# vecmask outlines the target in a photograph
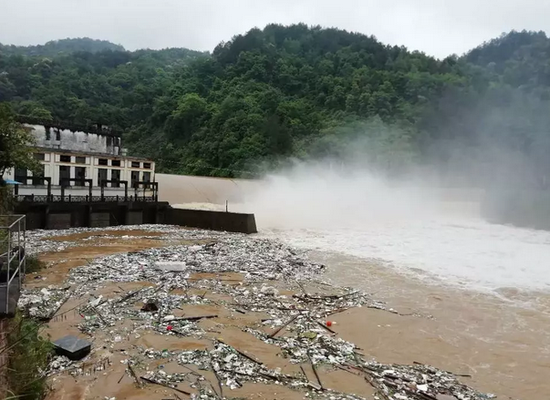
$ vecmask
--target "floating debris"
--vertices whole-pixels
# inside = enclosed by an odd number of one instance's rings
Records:
[[[323,265],[313,263],[281,243],[238,234],[183,229],[159,224],[101,229],[73,229],[61,231],[35,231],[27,233],[30,252],[56,251],[79,245],[75,242],[50,240],[54,236],[89,233],[80,243],[93,244],[93,237],[109,237],[105,231],[138,229],[156,233],[150,237],[177,244],[140,251],[100,257],[70,271],[66,288],[28,289],[21,294],[20,305],[29,315],[46,320],[60,317],[58,311],[69,297],[78,304],[69,311],[78,313],[76,325],[81,332],[97,339],[92,354],[79,362],[60,356],[53,358],[47,373],[51,375],[67,372],[74,376],[87,375],[109,368],[111,361],[103,358],[91,368],[83,363],[99,356],[100,351],[121,355],[126,369],[119,382],[128,375],[137,387],[154,386],[196,399],[216,399],[233,397],[230,392],[248,383],[280,385],[303,392],[306,397],[336,400],[362,398],[354,394],[337,392],[325,386],[320,370],[343,370],[361,377],[376,390],[376,400],[488,400],[493,395],[480,393],[460,382],[457,375],[425,365],[386,365],[367,360],[355,345],[338,337],[331,316],[355,307],[370,307],[397,313],[364,293],[348,288],[334,287],[322,281]],[[252,318],[254,322],[234,327],[260,343],[277,349],[278,357],[291,366],[310,365],[314,375],[310,379],[303,373],[283,373],[280,368],[268,367],[258,354],[254,354],[223,338],[223,330],[237,318]],[[138,340],[145,334],[168,340],[173,338],[200,340],[210,344],[201,349],[168,348],[158,349]],[[119,287],[114,291],[98,293],[108,285]],[[177,372],[167,370],[164,365],[178,365]],[[122,287],[125,283],[139,285],[127,290]],[[193,392],[178,386],[185,383]]]
[[[58,355],[64,356],[71,360],[79,360],[83,358],[90,353],[91,347],[91,343],[89,342],[71,335],[66,336],[57,340],[53,343],[56,351]]]

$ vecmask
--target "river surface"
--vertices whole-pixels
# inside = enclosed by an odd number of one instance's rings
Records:
[[[391,333],[376,339],[378,348],[372,348],[372,355],[381,361],[406,363],[420,361],[473,374],[472,385],[482,390],[499,394],[499,398],[530,399],[547,399],[550,392],[550,311],[550,232],[488,223],[465,207],[442,207],[436,212],[423,210],[400,212],[392,206],[389,212],[385,207],[366,214],[362,210],[351,211],[346,207],[338,207],[332,212],[322,211],[313,204],[311,210],[299,206],[289,211],[290,204],[273,203],[267,208],[264,201],[256,204],[256,218],[260,237],[275,239],[302,250],[312,259],[329,266],[326,278],[334,283],[364,290],[403,313],[420,313],[426,320],[395,322],[394,328],[407,335],[394,337]],[[224,206],[193,204],[187,207],[218,209]],[[233,211],[252,211],[250,205],[233,206]]]
[[[469,218],[440,220],[412,220],[371,223],[359,228],[264,230],[262,234],[269,237],[276,237],[291,245],[312,250],[338,253],[368,260],[378,260],[381,265],[407,275],[412,275],[431,283],[442,283],[481,291],[498,293],[505,288],[542,291],[550,290],[550,232],[539,231],[487,223],[480,219]]]
[[[391,212],[391,217],[378,213],[375,217],[358,212],[355,218],[347,213],[345,218],[335,218],[326,221],[314,209],[313,214],[319,223],[311,224],[309,219],[303,219],[308,210],[298,210],[299,215],[280,207],[267,209],[260,207],[256,212],[253,205],[233,205],[233,211],[249,211],[255,213],[260,236],[279,239],[292,246],[304,249],[339,254],[369,261],[376,261],[379,265],[404,275],[424,280],[427,284],[441,284],[489,293],[500,294],[510,288],[522,291],[550,291],[550,232],[489,223],[471,212],[449,212],[425,213],[421,215],[406,215]],[[193,203],[185,206],[197,208],[223,209],[223,205]],[[333,214],[338,214],[342,210],[334,210]],[[335,223],[335,219],[345,223]]]

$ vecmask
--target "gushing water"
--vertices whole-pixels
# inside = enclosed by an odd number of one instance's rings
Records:
[[[374,259],[392,270],[422,278],[432,283],[445,283],[483,291],[509,287],[531,290],[550,290],[550,232],[533,230],[489,223],[478,216],[476,207],[481,195],[478,191],[434,189],[418,180],[395,183],[360,170],[345,176],[325,169],[302,167],[266,179],[258,184],[255,190],[247,190],[242,204],[230,204],[230,211],[254,212],[261,235],[280,239],[296,247],[340,253],[370,260]],[[209,205],[209,209],[225,207]],[[204,207],[194,203],[193,207]]]

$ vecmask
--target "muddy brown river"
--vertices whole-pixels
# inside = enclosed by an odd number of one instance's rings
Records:
[[[362,289],[387,302],[404,316],[368,312],[342,316],[338,329],[348,331],[342,335],[364,348],[381,362],[409,363],[416,361],[472,376],[465,381],[483,391],[495,393],[501,398],[524,399],[548,399],[550,391],[550,276],[550,232],[487,223],[478,214],[479,193],[439,191],[405,187],[391,187],[372,179],[342,179],[309,174],[307,178],[296,174],[292,176],[277,176],[255,188],[241,187],[241,199],[234,194],[241,183],[224,181],[221,187],[214,181],[195,181],[194,185],[204,192],[208,188],[231,188],[230,211],[255,212],[260,236],[280,240],[308,253],[310,257],[330,266],[327,277],[335,283]],[[208,202],[198,194],[181,202],[185,207],[224,209],[224,191],[211,190]],[[177,190],[171,193],[173,204],[179,199]]]

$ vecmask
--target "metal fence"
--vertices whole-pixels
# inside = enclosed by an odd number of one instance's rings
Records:
[[[157,196],[130,195],[126,196],[109,196],[69,195],[37,195],[32,194],[28,195],[20,195],[14,196],[16,202],[123,202],[154,202],[159,200]]]
[[[25,215],[0,215],[0,313],[12,314],[15,310],[21,286],[22,275],[24,275],[26,266],[26,219]]]

